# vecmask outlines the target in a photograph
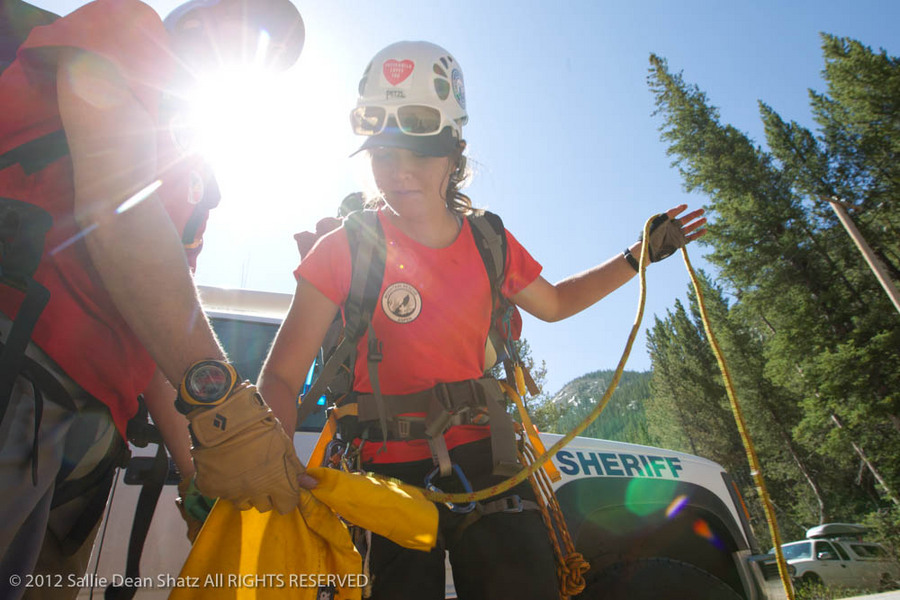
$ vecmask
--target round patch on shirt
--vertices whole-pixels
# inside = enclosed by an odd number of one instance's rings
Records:
[[[402,283],[398,282],[391,285],[386,289],[382,297],[382,308],[388,318],[397,323],[408,323],[416,319],[421,312],[422,302],[419,292],[412,286],[406,283]]]
[[[191,170],[190,175],[190,182],[188,194],[188,202],[192,205],[197,205],[203,200],[205,193],[205,185],[201,174],[195,170]]]

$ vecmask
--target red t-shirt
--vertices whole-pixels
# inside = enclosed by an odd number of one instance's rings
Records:
[[[383,359],[379,366],[378,375],[382,393],[390,395],[412,393],[430,388],[441,382],[452,382],[482,377],[485,343],[489,331],[492,302],[489,282],[482,258],[475,244],[468,220],[464,220],[458,237],[449,247],[437,249],[427,247],[411,239],[395,227],[381,211],[378,216],[383,228],[387,248],[385,272],[377,307],[372,322],[376,335],[383,346]],[[349,291],[351,275],[351,258],[346,232],[342,227],[321,238],[295,272],[295,276],[304,278],[336,304],[343,306]],[[539,276],[541,267],[508,231],[507,260],[502,294],[508,297],[519,292]],[[367,335],[359,343],[354,376],[354,390],[365,393],[372,391],[367,369]],[[418,444],[424,459],[431,455],[426,445]],[[448,446],[454,446],[455,431],[448,439]]]
[[[73,215],[72,163],[68,155],[29,177],[17,165],[0,171],[0,195],[38,205],[51,214],[53,222],[35,278],[50,290],[51,297],[32,334],[32,339],[83,388],[108,406],[121,433],[137,407],[137,396],[149,384],[155,365],[114,306],[92,265]],[[152,116],[162,122],[160,104],[176,65],[163,24],[154,9],[136,0],[96,0],[47,26],[35,28],[19,49],[17,58],[0,77],[0,154],[47,133],[61,129],[56,90],[58,47],[79,47],[114,64],[119,70],[134,95]],[[167,124],[161,122],[158,148],[161,186],[157,192],[180,234],[197,206],[212,207],[218,202],[218,190],[207,168],[180,148]],[[4,285],[0,287],[0,311],[14,318],[23,295]],[[202,210],[192,222],[188,253],[190,261],[195,260],[207,216]]]

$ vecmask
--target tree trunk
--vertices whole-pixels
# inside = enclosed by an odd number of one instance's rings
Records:
[[[851,439],[850,442],[854,450],[881,486],[886,494],[896,506],[900,507],[900,501],[894,492],[893,492],[874,465],[869,460],[863,449]],[[831,419],[839,429],[844,430],[844,426],[836,414],[832,414]]]

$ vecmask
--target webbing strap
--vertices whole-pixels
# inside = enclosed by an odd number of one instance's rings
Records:
[[[16,164],[21,166],[26,175],[31,175],[45,168],[57,160],[69,154],[69,148],[64,130],[58,130],[27,142],[0,155],[0,171]]]
[[[493,474],[506,477],[511,476],[519,472],[522,468],[518,461],[516,437],[513,428],[513,421],[506,411],[494,397],[484,394],[484,399],[488,409],[491,429],[491,443],[493,467]]]
[[[452,472],[452,463],[446,441],[442,433],[436,436],[427,438],[428,443],[431,450],[434,463],[438,465],[439,473],[441,477],[448,477]]]
[[[488,214],[500,221],[498,216],[486,212],[482,214],[470,216],[469,221],[473,228],[473,232],[485,265],[491,284],[492,292],[499,294],[499,287],[502,282],[505,265],[505,258],[503,250],[503,240],[500,234],[489,221]],[[499,227],[502,228],[502,222],[499,222]]]
[[[381,346],[375,335],[374,329],[370,320],[368,328],[368,350],[367,355],[368,372],[378,413],[379,420],[382,433],[382,448],[386,450],[386,443],[388,438],[387,427],[387,418],[384,399],[381,393],[380,384],[378,377],[378,366],[382,359]]]
[[[348,216],[344,222],[351,251],[352,265],[351,283],[344,309],[345,324],[343,338],[326,362],[315,381],[303,397],[298,413],[297,423],[302,423],[315,409],[317,402],[346,360],[356,348],[357,343],[368,327],[372,332],[369,338],[374,338],[371,322],[382,283],[386,256],[386,248],[383,242],[383,232],[375,211],[357,211]],[[372,384],[377,385],[377,368]]]
[[[322,396],[328,383],[332,380],[341,366],[356,346],[356,341],[345,337],[336,348],[332,355],[325,364],[316,380],[303,396],[298,411],[296,424],[301,424],[316,408],[318,399]]]
[[[124,585],[108,584],[104,597],[107,600],[129,600],[133,598],[137,590],[134,582],[140,582],[140,560],[153,515],[168,472],[168,459],[164,444],[159,444],[151,469],[146,475],[138,500],[131,532],[126,562]]]
[[[30,278],[26,284],[25,297],[15,317],[12,327],[0,353],[0,421],[2,421],[9,404],[13,386],[25,360],[25,351],[31,337],[31,333],[40,315],[50,298],[49,289]]]

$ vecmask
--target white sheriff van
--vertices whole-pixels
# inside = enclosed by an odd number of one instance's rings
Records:
[[[578,437],[552,459],[563,477],[554,486],[576,548],[592,565],[586,576],[587,588],[578,598],[621,600],[769,600],[786,597],[770,555],[761,554],[735,484],[721,466],[703,458],[658,448]],[[166,598],[189,550],[185,526],[175,507],[176,479],[172,467],[153,514],[138,570],[127,568],[129,540],[144,473],[152,463],[156,448],[152,444],[145,448],[135,448],[129,468],[120,474],[113,489],[79,598],[100,598],[109,584],[137,586],[136,598]],[[240,290],[201,288],[204,305],[222,342],[242,377],[254,380],[290,302],[290,295]],[[321,409],[299,426],[294,439],[301,460],[309,456],[326,416]],[[543,433],[542,439],[548,448],[562,436]],[[449,576],[447,598],[456,597]],[[139,508],[146,514],[152,507]]]

